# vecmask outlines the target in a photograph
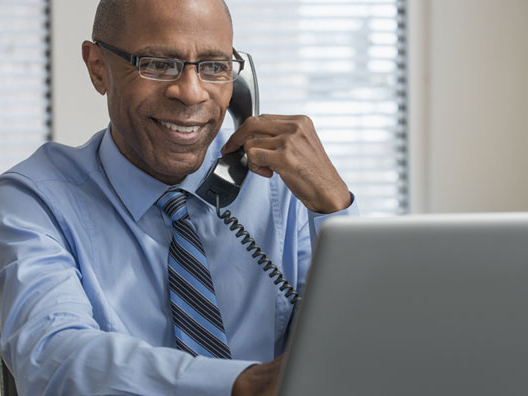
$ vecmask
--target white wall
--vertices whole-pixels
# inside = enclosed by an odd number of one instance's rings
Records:
[[[418,143],[423,151],[415,151],[414,178],[421,186],[414,194],[415,209],[435,212],[528,210],[528,69],[528,0],[410,0],[414,5],[414,12],[411,16],[411,30],[421,36],[412,43],[411,50],[422,52],[415,61],[411,76],[415,93],[414,110],[419,109],[421,114],[414,114],[413,136],[425,134]],[[426,21],[418,19],[417,15],[424,17]]]
[[[79,145],[85,142],[96,132],[106,127],[109,121],[105,97],[100,96],[93,87],[82,58],[81,45],[84,40],[91,40],[92,20],[99,0],[52,0],[52,58],[53,140],[70,145]]]
[[[410,5],[410,27],[411,173],[411,197],[413,210],[435,212],[528,210],[528,186],[526,174],[528,170],[528,34],[528,0],[408,0]],[[54,140],[73,145],[83,144],[94,132],[105,127],[108,121],[105,98],[98,95],[92,87],[81,57],[81,42],[89,38],[97,0],[52,0],[53,28],[53,72]]]

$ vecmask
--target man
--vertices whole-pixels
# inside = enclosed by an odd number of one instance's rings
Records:
[[[93,42],[84,42],[81,51],[95,89],[107,98],[111,125],[78,149],[50,143],[0,178],[0,231],[1,353],[16,380],[20,395],[93,395],[97,394],[186,395],[245,395],[274,394],[292,312],[292,304],[242,246],[237,238],[216,216],[215,209],[196,195],[196,189],[216,156],[242,148],[247,152],[250,171],[240,194],[230,208],[296,289],[302,290],[318,224],[331,214],[355,211],[351,195],[326,155],[308,117],[265,115],[249,119],[230,137],[219,131],[232,94],[232,78],[225,78],[220,67],[231,65],[233,31],[228,9],[222,0],[101,0],[95,19]],[[219,324],[214,328],[200,318],[195,319],[216,334],[218,340],[197,342],[178,320],[195,301],[179,294],[179,263],[173,250],[181,248],[177,223],[166,202],[177,202],[195,242],[190,261],[203,263],[203,276],[211,280],[208,307],[216,313]],[[209,356],[208,341],[226,348],[220,358]],[[200,289],[199,281],[187,280]]]

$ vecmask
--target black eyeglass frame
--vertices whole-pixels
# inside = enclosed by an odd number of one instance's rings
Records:
[[[177,61],[183,63],[182,71],[174,79],[168,80],[161,80],[145,77],[140,74],[142,78],[158,81],[174,81],[178,80],[187,65],[193,65],[195,66],[199,76],[202,81],[214,83],[228,83],[236,80],[240,74],[240,72],[244,69],[245,61],[237,51],[233,47],[233,54],[236,59],[229,59],[209,60],[193,62],[185,61],[180,59],[155,56],[141,55],[134,55],[110,45],[100,41],[94,41],[95,44],[109,51],[123,59],[135,67],[140,71],[140,63],[142,58],[152,58],[173,61]],[[232,80],[220,81],[211,81],[203,80],[199,72],[200,68],[200,64],[212,62],[224,62],[226,61],[237,62],[241,66],[237,74]]]

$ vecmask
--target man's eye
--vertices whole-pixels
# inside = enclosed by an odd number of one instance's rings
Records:
[[[166,71],[170,66],[167,62],[163,61],[151,61],[149,67],[151,69],[159,72]]]
[[[229,62],[206,62],[201,65],[202,72],[206,73],[207,74],[214,74],[212,75],[222,74],[230,71],[230,69]]]

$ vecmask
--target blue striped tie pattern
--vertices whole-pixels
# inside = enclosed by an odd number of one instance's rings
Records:
[[[206,259],[204,249],[193,225],[190,220],[187,208],[187,199],[188,193],[181,190],[169,189],[156,203],[173,221],[173,234],[169,250],[168,266],[169,280],[169,290],[177,348],[193,355],[230,359],[231,357],[220,312],[218,307],[210,271]]]

